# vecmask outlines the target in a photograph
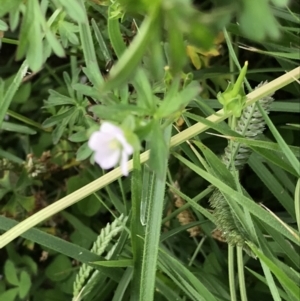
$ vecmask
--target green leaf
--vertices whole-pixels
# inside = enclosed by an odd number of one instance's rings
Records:
[[[290,267],[291,266],[295,265],[294,266],[298,268],[300,263],[299,262],[299,256],[298,252],[294,249],[294,246],[289,243],[283,236],[272,228],[265,224],[263,224],[263,226],[270,235],[274,241],[275,242],[276,242],[279,248],[279,249],[276,253],[277,256],[280,256],[280,254],[284,254],[285,257],[290,259],[291,261]],[[272,245],[271,243],[269,249],[272,250]],[[264,254],[268,256],[268,252],[263,252],[267,254]],[[270,259],[274,260],[270,255]],[[261,245],[263,247],[262,242]],[[274,252],[275,254],[275,249]]]
[[[65,56],[65,52],[62,46],[58,41],[55,36],[50,30],[47,26],[46,22],[43,27],[44,27],[45,35],[46,39],[49,44],[49,45],[55,54],[60,57],[64,57]],[[44,20],[45,19],[41,20],[44,21]]]
[[[46,276],[52,281],[55,282],[59,282],[65,280],[71,274],[72,270],[72,265],[70,260],[64,255],[58,254],[54,259],[47,267],[45,271]]]
[[[21,159],[10,152],[5,151],[2,149],[0,149],[0,158],[3,158],[8,159],[8,160],[18,164],[23,164],[24,162],[25,161]]]
[[[57,289],[46,289],[48,290],[42,289],[40,289],[35,292],[35,296],[36,300],[51,301],[66,301],[66,294],[64,294],[61,290]]]
[[[132,195],[132,202],[131,231],[131,239],[133,259],[133,277],[131,291],[131,300],[135,299],[140,301],[140,293],[141,271],[143,256],[144,241],[143,239],[145,234],[144,231],[144,225],[141,224],[141,204],[144,200],[142,199],[142,195],[143,179],[141,170],[140,153],[138,152],[134,152],[133,157],[133,166],[131,187]]]
[[[212,151],[199,141],[194,141],[194,144],[197,145],[204,155],[211,168],[211,171],[208,171],[211,173],[221,180],[229,186],[233,188],[237,187],[236,186],[234,178],[232,174],[226,167],[224,163],[220,160],[218,156],[215,155]]]
[[[39,244],[45,247],[87,264],[90,264],[90,262],[99,260],[103,260],[105,259],[85,249],[78,246],[67,241],[46,233],[42,231],[35,228],[32,228],[22,235],[26,239],[30,240]],[[121,278],[122,270],[118,269],[112,271],[105,267],[99,267],[99,271],[112,279],[117,282],[119,282]],[[6,231],[10,229],[18,224],[16,221],[12,220],[0,215],[0,229]]]
[[[117,260],[99,261],[93,262],[93,264],[103,266],[112,268],[116,267],[120,267],[120,268],[133,266],[133,260],[131,259],[119,259],[121,260]]]
[[[197,20],[191,24],[191,27],[189,35],[189,40],[193,45],[205,50],[210,50],[210,48],[214,46],[215,31],[211,27],[206,24],[202,24],[201,19],[201,15],[199,18],[200,20]],[[218,12],[216,12],[216,17],[218,17],[219,17],[218,24],[218,25],[220,29],[224,26],[219,26],[223,23],[224,25],[230,21],[230,15],[225,16],[221,16],[222,20],[218,14]],[[211,17],[212,19],[214,14],[214,13],[212,10]],[[225,12],[225,8],[223,11]]]
[[[230,139],[230,140],[245,144],[250,147],[261,148],[267,149],[272,151],[281,152],[282,152],[282,148],[276,143],[264,140],[256,140],[239,137],[234,137],[232,136],[228,137],[228,136],[224,138],[226,138]],[[289,146],[293,152],[293,153],[299,157],[300,157],[300,149],[299,147]]]
[[[1,283],[0,281],[0,297],[1,295],[1,294],[5,292],[6,290],[6,285],[3,280]]]
[[[293,168],[294,168],[298,176],[300,176],[300,162],[286,143],[283,138],[278,131],[275,126],[272,122],[268,115],[263,109],[259,103],[257,103],[258,108],[260,112],[264,118],[269,128],[277,142],[283,152]]]
[[[13,288],[11,289],[10,289],[6,291],[2,294],[0,296],[0,301],[14,301],[17,295],[18,295],[19,289],[20,288]]]
[[[49,107],[50,108],[54,106],[67,105],[76,105],[76,101],[73,99],[67,96],[63,95],[58,92],[54,90],[50,89],[49,92],[50,95],[47,101],[45,101],[44,107],[47,108]]]
[[[186,48],[184,42],[184,38],[183,33],[180,27],[182,25],[178,21],[178,16],[175,8],[174,10],[169,10],[167,16],[168,35],[169,47],[170,66],[170,70],[174,75],[181,71],[187,61]]]
[[[7,0],[1,0],[0,13],[0,17],[1,17],[7,14],[7,13],[11,13],[17,10],[18,10],[19,5],[21,4],[22,0],[13,0],[15,1]]]
[[[78,26],[75,25],[75,24],[65,21],[60,21],[59,24],[59,28],[58,28],[62,44],[63,47],[66,48],[68,47],[68,42],[69,42],[74,45],[78,45],[79,43],[79,39],[77,35],[75,34],[79,31]]]
[[[18,275],[17,277],[17,272],[16,268],[14,264],[11,260],[7,259],[4,265],[4,275],[7,281],[8,282],[13,285],[18,286],[19,284]]]
[[[149,110],[149,112],[153,112],[155,109],[155,100],[149,80],[144,69],[140,68],[138,68],[136,72],[136,75],[134,81],[134,86],[137,92],[138,97],[137,98],[137,102],[139,107]]]
[[[120,27],[119,18],[115,18],[109,17],[108,19],[108,23],[107,25],[109,38],[113,48],[118,58],[120,58],[125,51],[126,50],[126,46],[123,39],[120,29]],[[111,16],[111,14],[114,8],[111,5],[108,11],[108,16]]]
[[[73,89],[83,94],[84,95],[89,96],[95,99],[99,98],[99,91],[94,87],[90,87],[86,85],[78,83],[72,85]],[[83,69],[89,80],[93,83],[93,85],[97,84],[97,83],[93,77],[93,74],[90,72],[91,70],[84,68]]]
[[[288,277],[280,267],[279,267],[271,260],[266,256],[257,248],[253,245],[249,244],[252,250],[257,256],[260,260],[264,262],[268,267],[281,283],[286,290],[290,293],[297,299],[299,296],[299,286]]]
[[[293,167],[286,160],[282,159],[282,156],[278,155],[273,151],[266,148],[261,148],[257,146],[249,146],[249,147],[269,161],[294,175],[297,175]],[[231,130],[229,127],[211,122],[207,119],[197,115],[185,112],[184,115],[194,120],[198,121],[219,132],[226,136],[235,137],[245,139],[239,134]],[[298,150],[299,148],[291,146],[291,151],[296,154],[298,154]],[[271,147],[269,143],[268,146],[275,149],[279,151],[278,146],[272,145]],[[250,140],[250,145],[255,140]],[[280,148],[280,152],[283,153],[282,148]],[[249,140],[246,139],[245,144]]]
[[[83,144],[82,144],[77,151],[76,156],[76,160],[78,161],[82,161],[86,159],[91,156],[93,152],[89,147],[87,142]]]
[[[36,275],[38,272],[38,265],[34,260],[32,257],[25,255],[23,256],[22,257],[22,263],[24,263],[29,269],[32,274]]]
[[[300,56],[298,51],[290,52],[279,52],[265,51],[255,48],[251,48],[253,47],[249,48],[250,51],[267,55],[275,57],[284,58],[295,60],[300,60]]]
[[[8,26],[4,21],[0,19],[0,31],[7,31],[8,30]]]
[[[158,4],[153,7],[151,15],[146,18],[140,28],[138,35],[137,35],[118,61],[116,65],[111,69],[110,76],[107,82],[103,84],[100,90],[103,93],[120,86],[128,80],[140,62],[146,50],[148,45],[157,31],[159,27],[159,12],[160,8]]]
[[[101,204],[93,194],[85,198],[76,204],[78,208],[82,214],[88,216],[92,216],[96,214],[99,210],[101,206]],[[85,174],[80,174],[82,175],[78,176],[69,177],[67,181],[67,193],[69,194],[81,188],[90,182],[89,178],[86,177]]]
[[[300,178],[298,178],[297,184],[296,186],[294,198],[295,198],[295,209],[296,219],[298,227],[298,231],[300,232]]]
[[[90,242],[94,242],[97,238],[97,234],[89,227],[83,224],[83,222],[79,219],[73,215],[66,211],[62,211],[61,214],[74,228],[77,231],[87,238]]]
[[[167,184],[169,187],[173,192],[184,200],[192,207],[197,211],[200,213],[209,220],[215,223],[215,217],[211,212],[210,214],[209,210],[199,205],[198,202],[199,199],[196,197],[192,199],[188,197],[188,196],[184,194],[179,190],[169,184]],[[202,198],[206,196],[214,190],[214,188],[210,186],[200,194],[202,197]]]
[[[17,91],[14,97],[12,102],[15,103],[22,104],[26,103],[26,102],[29,98],[31,94],[31,90],[32,86],[30,82],[26,82],[28,83],[23,83]]]
[[[54,145],[58,143],[64,132],[67,126],[67,124],[72,116],[68,117],[70,118],[65,118],[61,123],[57,124],[56,128],[52,131],[52,140]]]
[[[14,79],[6,90],[6,91],[3,98],[1,96],[0,99],[0,128],[1,126],[3,121],[12,100],[17,91],[21,84],[24,77],[25,76],[28,69],[28,65],[26,61],[24,61],[20,68],[18,72],[15,76]]]
[[[38,16],[42,15],[41,9],[37,0],[27,0],[27,7],[24,19],[24,22],[21,28],[20,37],[20,41],[19,46],[17,52],[17,59],[22,59],[23,53],[27,50],[26,54],[26,58],[31,69],[35,72],[39,70],[42,66],[43,62],[43,35],[41,30],[41,26],[38,18],[32,19],[32,16]]]
[[[297,129],[300,129],[300,124],[286,124]]]
[[[82,4],[81,0],[58,0],[59,2],[64,8],[69,16],[75,21],[79,23],[81,23],[85,22],[86,18],[86,11],[83,4],[82,6]]]
[[[273,194],[282,205],[293,218],[295,217],[294,204],[293,200],[288,191],[285,189],[283,184],[281,184],[279,179],[277,179],[275,175],[263,164],[261,159],[255,154],[254,155],[253,153],[248,162],[249,165],[259,178]]]
[[[99,211],[101,207],[101,203],[93,196],[95,195],[91,195],[86,198],[80,201],[77,205],[81,213],[87,216],[92,216],[96,215]],[[88,184],[89,182],[85,183]]]
[[[271,10],[269,6],[269,1],[252,0],[254,1],[243,1],[243,8],[239,16],[239,22],[241,29],[245,36],[249,38],[257,41],[261,41],[267,37],[274,39],[278,38],[280,34],[278,23]]]
[[[168,252],[160,249],[159,256],[159,261],[161,265],[165,265],[169,270],[173,271],[173,277],[178,279],[180,283],[186,283],[182,286],[188,289],[196,297],[198,301],[202,300],[217,301],[217,300],[214,296],[199,280],[199,279],[181,263],[176,259],[167,253]]]
[[[279,7],[283,7],[289,4],[289,1],[287,0],[271,0],[271,1],[274,5]]]
[[[175,113],[176,113],[180,110],[183,110],[186,105],[195,97],[199,94],[200,89],[200,85],[196,81],[192,81],[188,86],[178,93],[177,93],[171,88],[172,89],[167,95],[163,101],[156,114],[159,118],[163,118]],[[178,87],[176,83],[174,83],[175,87],[177,86]]]
[[[7,131],[19,133],[24,134],[33,135],[37,133],[36,131],[24,125],[17,124],[9,122],[2,122],[2,126],[1,124],[0,129],[6,130]]]
[[[100,30],[99,29],[95,20],[93,19],[92,18],[91,22],[93,29],[95,33],[95,36],[99,45],[101,51],[104,59],[105,59],[106,62],[108,62],[112,60],[112,57],[110,53],[104,40]],[[112,43],[113,45],[113,43],[110,37],[111,44]],[[108,30],[109,32],[109,28],[108,26]]]
[[[78,131],[78,132],[73,134],[68,137],[68,139],[72,142],[83,142],[87,140],[88,139],[87,132],[86,130],[80,130],[82,131]]]
[[[158,175],[162,175],[165,160],[168,154],[168,149],[167,144],[164,138],[162,130],[160,126],[160,123],[157,119],[153,124],[152,129],[152,133],[150,141],[151,145],[150,157],[149,162],[149,166],[151,170],[155,171]]]
[[[72,114],[76,111],[76,108],[74,107],[70,108],[69,108],[62,110],[64,111],[46,119],[43,123],[43,127],[46,128],[51,127],[57,124],[62,121],[64,121],[67,119],[65,118],[70,118]]]
[[[224,113],[232,111],[233,115],[236,117],[240,117],[241,115],[242,110],[246,101],[246,98],[243,85],[244,78],[245,78],[248,66],[248,62],[245,62],[244,66],[241,70],[241,71],[237,80],[234,84],[230,82],[227,88],[223,93],[219,92],[217,95],[217,98],[219,101],[224,107]]]
[[[56,55],[60,57],[64,57],[65,53],[64,49],[58,40],[57,41],[56,35],[57,27],[52,24],[58,23],[62,19],[63,19],[64,14],[60,13],[60,10],[55,10],[51,16],[49,18],[47,22],[46,21],[43,14],[42,13],[38,15],[37,16],[37,20],[38,19],[43,31],[43,35],[44,35],[46,39],[42,41],[45,48],[44,59],[46,59],[50,56],[51,52],[51,48],[53,50]],[[42,8],[40,9],[44,10],[48,8]],[[37,6],[37,10],[39,9]],[[46,52],[49,51],[49,53]]]
[[[82,48],[87,69],[91,72],[90,73],[94,75],[95,82],[92,83],[98,88],[103,84],[104,80],[101,74],[98,64],[93,41],[90,28],[89,21],[86,15],[86,10],[84,7],[83,0],[80,0],[81,4],[81,9],[83,13],[84,11],[84,20],[79,25],[79,31]]]
[[[177,154],[172,154],[177,158],[186,165],[193,170],[202,177],[208,181],[226,194],[230,196],[232,200],[233,200],[240,205],[245,208],[251,213],[262,221],[270,226],[292,241],[299,245],[300,245],[300,241],[296,234],[295,236],[290,233],[276,218],[269,214],[263,209],[258,205],[253,202],[252,200],[240,193],[234,190],[212,175],[208,173],[194,164],[190,162],[181,156]]]
[[[118,284],[117,288],[115,289],[114,296],[112,300],[113,301],[119,301],[124,300],[124,295],[125,295],[129,285],[132,278],[133,270],[132,268],[127,268],[124,273],[122,277],[122,278]]]
[[[10,12],[10,18],[9,23],[11,31],[14,32],[19,25],[20,23],[20,7],[16,7],[15,9]],[[18,42],[16,42],[16,45],[18,45]],[[15,0],[17,1],[19,0]]]
[[[18,202],[27,212],[31,212],[33,211],[35,207],[36,199],[34,196],[26,196],[18,194],[15,194],[15,198]]]
[[[168,152],[160,153],[162,166],[159,169],[159,173],[156,172],[153,188],[149,193],[151,198],[148,203],[146,222],[144,249],[142,265],[141,283],[140,300],[149,301],[154,299],[155,277],[157,268],[157,264],[161,227],[161,223],[165,192],[165,185],[167,168]],[[163,136],[163,142],[168,143],[170,139],[172,127],[170,124],[165,130]]]
[[[114,121],[120,123],[129,115],[143,116],[148,115],[146,114],[150,112],[149,111],[143,108],[137,106],[124,104],[119,104],[115,105],[106,106],[102,105],[95,105],[89,108],[89,111],[93,112],[98,117],[101,119],[107,120],[109,116],[109,121]]]
[[[22,300],[27,295],[31,287],[31,280],[30,276],[27,272],[23,270],[20,275],[19,293],[19,296]]]
[[[254,271],[253,271],[247,267],[245,267],[247,270],[259,280],[267,286],[268,286],[268,283],[264,277]],[[281,289],[280,290],[277,286],[277,290],[282,298],[286,300],[289,300],[286,293]]]

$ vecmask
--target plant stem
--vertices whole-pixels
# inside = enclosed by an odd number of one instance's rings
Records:
[[[238,270],[239,280],[239,284],[241,299],[243,301],[248,301],[247,296],[245,284],[244,266],[243,257],[243,250],[241,247],[237,247],[237,252]]]
[[[234,253],[235,247],[230,245],[228,245],[228,269],[229,285],[230,291],[231,301],[237,301],[236,291],[235,278],[235,271],[234,266],[235,268],[234,260],[235,258]]]
[[[46,129],[44,129],[41,124],[34,121],[24,116],[10,110],[7,110],[7,115],[20,121],[26,124],[30,125],[39,129],[46,132],[50,132],[52,130]]]

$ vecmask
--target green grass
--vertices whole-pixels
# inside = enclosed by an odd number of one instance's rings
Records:
[[[228,1],[221,6],[210,1],[161,0],[151,1],[46,1],[30,0],[26,1],[4,1],[0,9],[0,237],[1,266],[0,300],[11,301],[31,300],[140,301],[216,301],[277,300],[296,301],[299,295],[300,205],[299,77],[299,3],[283,1]],[[124,177],[118,164],[110,170],[102,170],[96,163],[87,142],[104,120],[122,128],[125,138],[135,151],[128,162],[129,177]],[[248,68],[244,81],[244,90],[230,91],[229,80],[234,84],[247,60]]]

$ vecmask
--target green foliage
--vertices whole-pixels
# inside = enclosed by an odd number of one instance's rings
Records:
[[[66,279],[70,275],[71,271],[71,262],[66,256],[62,255],[57,255],[53,260],[48,266],[45,272],[47,277],[51,280],[56,282],[60,282]]]
[[[32,285],[31,276],[28,271],[23,268],[21,269],[15,265],[13,260],[7,259],[4,265],[4,277],[9,286],[14,286],[11,288],[7,288],[7,290],[0,294],[0,300],[12,300],[10,301],[17,300],[18,295],[20,299],[24,299],[28,294],[30,290]],[[23,264],[28,262],[28,258],[30,263],[31,257],[26,257],[24,256],[22,260]]]
[[[240,117],[241,115],[242,108],[244,107],[246,101],[246,97],[243,86],[243,80],[246,74],[248,63],[249,62],[246,62],[235,84],[229,83],[228,87],[227,88],[223,93],[219,92],[217,96],[218,99],[220,103],[224,106],[224,110],[225,112],[232,111],[233,115],[236,117]]]
[[[1,262],[0,301],[128,300],[161,301],[281,300],[294,301],[298,298],[300,237],[299,126],[299,69],[290,70],[299,65],[299,4],[282,0],[201,1],[169,0],[68,0],[38,1],[2,0],[0,7],[0,232]],[[134,148],[133,159],[127,163],[129,177],[122,177],[121,168],[102,171],[88,143],[91,136],[105,120],[123,130],[124,138]],[[238,64],[247,60],[243,68]]]

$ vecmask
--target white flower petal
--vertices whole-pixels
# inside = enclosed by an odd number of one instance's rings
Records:
[[[119,135],[116,137],[118,141],[122,144],[123,148],[124,151],[129,155],[131,155],[133,152],[133,148],[127,141],[124,136],[125,135]]]
[[[98,144],[99,139],[101,139],[102,135],[99,131],[93,133],[92,134],[89,139],[88,144],[89,148],[93,149],[91,150],[96,150],[98,147],[99,142]]]
[[[108,133],[113,136],[115,137],[118,134],[124,135],[122,130],[118,127],[113,124],[107,122],[103,122],[100,128],[100,131],[104,133]]]
[[[107,133],[103,133],[99,131],[95,132],[90,136],[88,143],[88,145],[92,150],[96,151],[104,145],[108,145],[111,140],[112,140],[111,136],[107,135]]]
[[[128,144],[124,145],[124,149],[127,154],[129,155],[133,154],[134,149],[133,148],[130,144],[126,143]]]
[[[120,165],[122,172],[122,173],[124,176],[128,176],[128,163],[127,165],[128,158],[128,154],[127,156],[126,152],[123,151],[121,155],[121,160]]]
[[[104,156],[103,157],[109,156],[113,151],[114,153],[114,150],[111,150],[107,145],[103,145],[103,147],[99,148],[100,149],[95,152],[100,156]],[[121,150],[117,149],[115,149],[119,151]]]
[[[105,169],[109,169],[115,166],[119,161],[121,153],[121,151],[120,149],[116,149],[116,150],[110,152],[108,155],[104,156],[101,153],[97,152],[95,154],[95,158],[94,156],[95,161],[99,164],[101,168]]]
[[[94,158],[96,163],[97,163],[104,169],[109,169],[115,166],[120,162],[121,169],[124,176],[128,176],[128,168],[127,164],[128,158],[134,151],[133,147],[127,141],[125,137],[122,129],[108,122],[104,122],[101,126],[99,131],[93,133],[90,138],[88,144],[91,149],[95,152]]]

